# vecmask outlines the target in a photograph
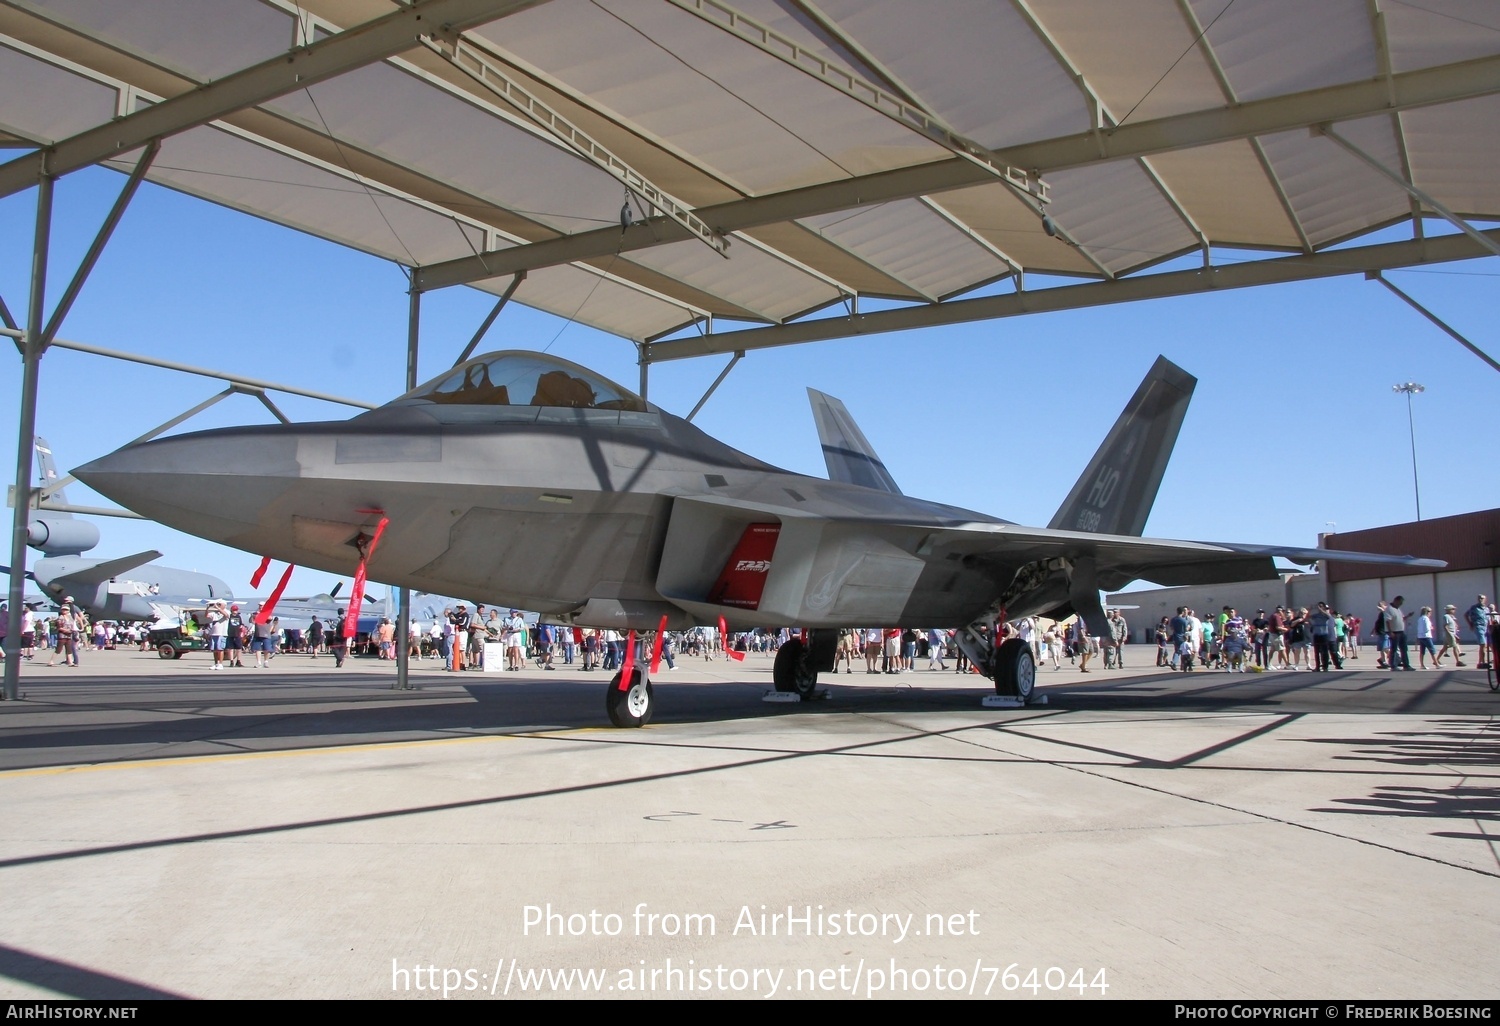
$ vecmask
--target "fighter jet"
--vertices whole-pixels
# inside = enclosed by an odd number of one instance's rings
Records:
[[[797,625],[801,634],[777,652],[772,676],[777,690],[812,696],[819,672],[832,669],[839,628],[916,625],[957,628],[958,644],[1004,696],[1029,701],[1036,681],[1031,648],[1001,630],[1007,618],[1080,614],[1097,636],[1109,636],[1099,594],[1139,579],[1174,585],[1274,578],[1276,555],[1306,563],[1322,558],[1436,568],[1438,561],[1321,550],[1140,538],[1197,379],[1159,357],[1047,529],[1031,528],[949,505],[904,496],[841,402],[810,392],[830,480],[790,473],[735,450],[597,374],[553,356],[507,350],[477,357],[374,410],[344,421],[218,429],[130,445],[74,472],[91,487],[152,520],[246,551],[346,575],[365,563],[368,576],[381,582],[537,611],[553,622],[633,630]],[[614,724],[633,727],[649,720],[654,700],[646,669],[632,662],[610,684],[605,705]]]
[[[100,532],[94,524],[76,518],[68,511],[43,507],[28,519],[28,545],[43,554],[27,574],[53,602],[69,601],[78,604],[96,620],[156,620],[173,607],[202,604],[213,598],[234,598],[228,584],[211,575],[151,563],[163,555],[155,549],[107,560],[82,556],[100,542]],[[35,438],[38,471],[45,487],[59,481],[51,448],[43,437]],[[54,489],[56,504],[67,505],[64,489]]]

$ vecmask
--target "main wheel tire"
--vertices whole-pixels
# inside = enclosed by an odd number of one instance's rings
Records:
[[[615,727],[641,727],[650,721],[654,708],[654,697],[651,683],[638,665],[631,668],[632,681],[625,690],[621,690],[622,673],[617,672],[611,679],[607,693],[606,704],[608,716]]]
[[[159,657],[163,659],[173,659],[177,657],[174,647],[168,643],[163,643],[157,649]]]
[[[1016,698],[1024,702],[1030,699],[1034,690],[1036,678],[1036,665],[1030,645],[1020,638],[1012,638],[1001,645],[995,656],[995,670],[994,679],[997,693]]]
[[[801,639],[795,638],[789,640],[777,650],[773,666],[773,682],[777,692],[794,692],[805,698],[813,694],[817,684],[817,672],[809,667],[804,656],[805,647]]]

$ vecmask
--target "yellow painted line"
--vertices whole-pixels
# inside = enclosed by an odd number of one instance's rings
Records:
[[[560,737],[576,733],[590,733],[606,730],[601,727],[589,727],[566,731],[471,736],[410,741],[392,741],[350,745],[268,751],[227,753],[208,755],[140,760],[124,760],[103,763],[79,764],[0,771],[0,779],[40,776],[49,776],[98,771],[182,766],[300,756],[376,751],[396,747],[406,748],[427,747],[522,738]]]

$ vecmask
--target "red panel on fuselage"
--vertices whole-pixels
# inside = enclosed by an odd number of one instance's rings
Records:
[[[747,526],[708,596],[708,601],[715,604],[751,610],[758,609],[780,530],[780,523],[752,523]]]

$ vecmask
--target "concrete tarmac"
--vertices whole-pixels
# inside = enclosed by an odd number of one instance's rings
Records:
[[[1044,704],[1011,711],[980,707],[988,682],[941,672],[827,677],[829,699],[803,705],[769,705],[770,657],[734,663],[681,659],[655,683],[656,721],[640,731],[608,727],[602,672],[445,673],[418,662],[412,691],[392,691],[393,664],[280,655],[270,668],[208,672],[205,653],[165,662],[148,652],[84,652],[80,669],[25,664],[22,701],[0,705],[0,996],[280,998],[756,997],[1227,998],[1500,998],[1500,699],[1477,670],[1376,673],[1370,651],[1343,673],[1161,672],[1150,649],[1128,649],[1126,670],[1042,670]]]

